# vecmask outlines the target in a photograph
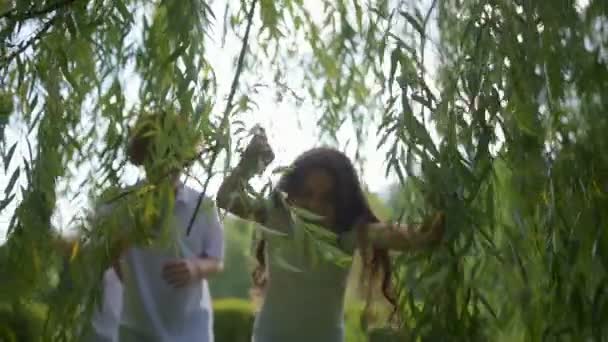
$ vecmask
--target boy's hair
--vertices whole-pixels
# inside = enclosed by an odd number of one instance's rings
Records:
[[[136,122],[130,130],[127,150],[127,154],[129,161],[138,166],[142,166],[147,159],[148,159],[152,149],[152,135],[155,134],[155,121],[160,121],[156,119],[154,114],[142,113],[138,118]]]
[[[200,136],[194,126],[189,124],[187,119],[183,116],[178,114],[169,113],[162,111],[156,111],[154,112],[144,112],[140,113],[135,123],[130,129],[127,150],[127,156],[130,162],[138,166],[142,166],[153,158],[159,156],[171,163],[177,163],[182,164],[180,168],[188,166],[196,158],[200,144]]]

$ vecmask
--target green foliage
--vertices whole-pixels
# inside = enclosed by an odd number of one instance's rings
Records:
[[[144,112],[137,115],[137,119],[130,132],[129,157],[137,160],[130,160],[136,164],[141,163],[145,168],[148,179],[159,179],[176,170],[180,171],[198,158],[202,134],[194,124],[187,117],[183,117],[176,113],[161,110],[152,112]],[[142,146],[139,150],[135,148],[139,142]]]
[[[214,316],[214,328],[215,340],[219,342],[249,342],[251,339],[251,334],[253,327],[254,316],[253,305],[249,300],[245,300],[233,298],[224,298],[226,299],[215,300],[213,304]]]
[[[370,330],[368,335],[369,337],[368,342],[400,342],[407,341],[407,338],[397,331],[393,330],[389,328],[378,328]]]
[[[361,326],[361,316],[363,312],[363,305],[357,301],[353,301],[351,302],[347,302],[346,309],[344,314],[345,330],[345,341],[352,342],[367,342],[367,336],[365,332]]]
[[[37,303],[21,303],[12,306],[0,304],[0,341],[14,342],[30,342],[41,341],[41,338],[46,315],[46,309],[44,305]]]
[[[215,339],[219,342],[239,342],[241,341],[246,342],[250,341],[254,318],[253,306],[252,301],[234,298],[224,298],[222,299],[214,300],[213,306],[214,312],[214,327]],[[345,340],[349,342],[368,342],[367,337],[360,325],[360,316],[362,312],[362,306],[354,304],[347,306],[345,313]]]
[[[375,129],[386,152],[387,172],[396,174],[402,186],[393,203],[392,217],[415,222],[437,209],[447,212],[448,228],[445,244],[438,251],[403,254],[395,258],[396,283],[400,295],[401,333],[414,340],[484,341],[489,339],[530,341],[571,339],[606,340],[606,286],[608,255],[606,175],[608,171],[606,101],[608,70],[606,25],[608,14],[605,0],[573,1],[560,0],[348,1],[322,0],[314,10],[304,1],[246,1],[227,4],[223,26],[233,33],[253,32],[246,36],[225,110],[216,116],[215,104],[222,102],[207,48],[209,28],[220,20],[205,1],[115,1],[31,0],[0,2],[0,147],[7,184],[0,199],[1,210],[18,204],[9,224],[8,240],[1,254],[2,299],[13,304],[41,297],[52,304],[45,339],[74,340],[96,297],[96,285],[116,248],[116,229],[97,229],[89,220],[82,223],[83,238],[70,266],[74,275],[71,289],[62,281],[48,297],[49,270],[58,258],[49,244],[57,198],[66,195],[61,181],[75,182],[75,170],[86,166],[89,177],[75,187],[97,199],[102,188],[125,188],[119,181],[126,165],[124,148],[132,114],[161,109],[188,119],[192,130],[206,140],[208,150],[195,162],[207,170],[207,185],[218,154],[236,149],[226,131],[242,132],[241,117],[256,97],[238,82],[241,72],[256,81],[264,65],[271,65],[276,89],[300,99],[304,96],[290,89],[303,89],[320,110],[319,125],[325,135],[335,139],[346,122],[352,123],[359,144],[370,126]],[[151,219],[171,201],[163,192],[140,196],[137,219]],[[23,140],[8,146],[4,132],[9,117],[23,128]],[[147,223],[123,231],[125,238],[148,244]],[[136,99],[127,98],[124,73],[138,79]],[[169,143],[168,132],[164,129],[162,143]]]
[[[457,6],[455,2],[437,2],[441,61],[437,93],[431,93],[425,79],[412,74],[411,64],[420,65],[422,51],[405,38],[395,53],[391,68],[402,91],[400,97],[405,130],[396,129],[397,140],[392,151],[405,150],[402,160],[396,152],[391,167],[408,173],[403,198],[422,209],[433,207],[448,211],[448,243],[445,250],[424,262],[412,263],[417,257],[400,257],[397,265],[403,265],[400,287],[404,289],[402,301],[403,311],[412,321],[403,328],[408,334],[428,339],[483,340],[495,335],[504,339],[535,340],[570,337],[603,339],[606,335],[598,326],[597,312],[605,310],[601,296],[605,275],[602,256],[605,239],[597,233],[606,221],[601,209],[605,204],[605,191],[590,184],[605,184],[594,170],[606,168],[602,157],[591,162],[590,156],[601,156],[602,139],[593,132],[607,123],[597,115],[606,107],[597,97],[605,85],[599,72],[593,78],[583,70],[596,70],[602,59],[600,50],[584,46],[584,39],[605,40],[605,34],[581,28],[605,14],[606,9],[594,0],[579,8],[572,2],[547,3],[543,2],[469,1]],[[429,117],[440,135],[435,144],[428,141],[429,128],[420,128],[416,121]],[[420,115],[415,118],[411,100],[419,102]],[[424,35],[419,32],[410,37],[414,42],[425,41]],[[591,119],[594,127],[580,128]],[[418,21],[413,14],[406,21]],[[564,205],[566,197],[573,205]]]
[[[225,246],[224,271],[210,279],[209,284],[212,296],[217,299],[230,298],[239,298],[245,300],[250,300],[251,278],[251,272],[253,269],[254,261],[250,255],[252,231],[251,223],[230,217],[226,217],[223,222],[224,226]]]
[[[384,221],[388,220],[392,218],[392,207],[384,202],[378,195],[374,193],[369,192],[365,194],[372,210],[375,214],[380,220]]]
[[[226,250],[224,262],[224,271],[210,279],[209,284],[213,298],[224,298],[229,297],[246,299],[250,299],[251,281],[251,273],[257,262],[252,254],[255,241],[252,241],[253,233],[255,228],[254,224],[227,215],[223,220],[224,228]],[[375,213],[381,217],[385,218],[389,218],[390,209],[374,193],[368,193],[367,195],[370,202]],[[359,280],[358,270],[361,265],[357,262],[353,262],[352,280],[353,284],[349,286],[353,288],[354,292]],[[311,233],[318,232],[317,228]]]

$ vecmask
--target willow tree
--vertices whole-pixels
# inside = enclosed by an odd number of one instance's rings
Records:
[[[607,142],[602,133],[606,127],[606,103],[601,94],[606,91],[607,51],[607,8],[604,1],[492,1],[435,1],[432,10],[437,16],[439,65],[435,79],[438,90],[430,93],[425,80],[420,77],[422,51],[406,40],[392,51],[392,66],[401,89],[401,106],[395,110],[405,129],[395,146],[406,149],[405,158],[394,164],[408,172],[405,202],[425,208],[431,203],[450,212],[450,242],[445,255],[424,263],[414,262],[403,277],[404,303],[410,319],[405,325],[407,333],[444,340],[605,340],[605,293],[607,240],[604,231],[606,224],[606,159],[602,152]],[[424,45],[426,16],[405,10],[401,13],[415,31],[413,41]],[[428,129],[420,128],[426,112],[440,138],[429,144]],[[415,116],[410,102],[418,102],[422,115]],[[403,263],[417,260],[404,257]]]
[[[606,118],[607,14],[605,1],[480,0],[384,1],[244,1],[222,4],[223,16],[213,12],[214,4],[201,1],[73,0],[4,1],[0,1],[0,128],[4,129],[9,119],[24,126],[28,138],[8,147],[3,134],[2,149],[7,185],[0,208],[16,205],[2,259],[2,299],[16,304],[39,296],[49,277],[44,271],[55,255],[48,242],[53,229],[51,221],[58,196],[64,196],[63,184],[77,182],[73,170],[90,175],[82,183],[95,197],[103,189],[119,186],[126,163],[122,148],[133,113],[161,108],[182,115],[193,122],[190,128],[203,136],[207,146],[196,162],[208,171],[201,181],[205,189],[214,173],[231,165],[228,157],[222,167],[216,165],[222,154],[229,157],[238,146],[232,142],[243,136],[241,118],[255,98],[241,82],[262,78],[260,70],[272,70],[272,79],[279,95],[311,100],[317,107],[324,135],[333,142],[342,127],[352,127],[359,143],[369,134],[377,134],[386,151],[386,170],[398,176],[409,192],[408,219],[415,219],[438,208],[447,212],[449,223],[445,246],[440,253],[397,256],[395,260],[401,319],[395,328],[415,340],[476,340],[605,339],[607,240],[605,233],[608,160],[604,157]],[[50,300],[63,310],[48,319],[47,339],[72,338],[91,308],[91,296],[105,266],[109,237],[100,233],[91,238],[87,262],[98,266],[76,291],[55,291]],[[243,42],[237,53],[230,87],[223,98],[210,59],[210,29],[236,34]],[[138,78],[136,100],[126,97],[125,75]]]

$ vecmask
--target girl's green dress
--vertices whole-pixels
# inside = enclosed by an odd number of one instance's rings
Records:
[[[262,306],[254,321],[253,342],[340,342],[344,341],[344,300],[348,277],[352,261],[353,231],[341,235],[342,239],[328,230],[306,222],[284,209],[276,209],[270,212],[269,220],[263,225],[286,235],[278,236],[266,230],[261,230],[266,243],[267,282]],[[343,241],[351,241],[351,243],[339,243]]]

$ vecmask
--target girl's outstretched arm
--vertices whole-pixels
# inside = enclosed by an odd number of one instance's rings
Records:
[[[434,247],[439,244],[443,237],[445,229],[445,213],[436,213],[429,223],[417,226],[386,223],[375,223],[367,225],[366,229],[367,239],[372,246],[377,248],[407,251],[422,250]]]
[[[261,173],[274,158],[274,154],[268,143],[265,135],[262,131],[254,136],[244,152],[241,160],[237,166],[223,181],[220,187],[216,198],[216,202],[218,207],[244,219],[253,220],[262,224],[265,216],[265,205],[248,194],[246,188],[249,180],[257,173]]]

